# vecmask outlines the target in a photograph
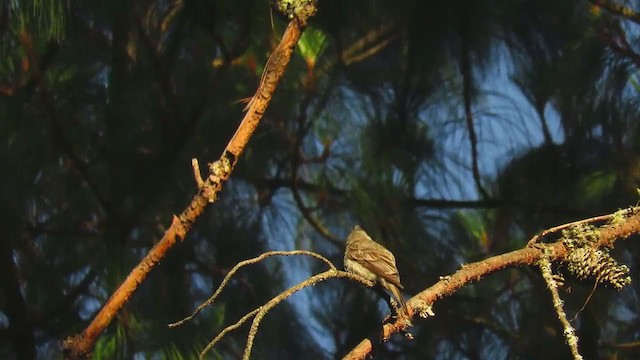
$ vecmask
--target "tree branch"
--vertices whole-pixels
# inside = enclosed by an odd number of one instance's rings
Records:
[[[511,207],[535,211],[545,212],[578,216],[587,216],[589,213],[585,210],[576,208],[553,206],[538,206],[523,202],[499,199],[495,198],[479,200],[456,200],[433,198],[410,198],[406,200],[412,207],[425,207],[437,209],[457,209],[461,208],[476,209],[489,209]],[[340,197],[346,197],[350,195],[350,190],[346,189],[342,189],[332,186],[323,186],[298,178],[295,182],[295,186],[298,190],[311,193],[318,193],[325,192],[333,196]],[[280,188],[294,188],[294,181],[290,178],[272,177],[274,178],[250,178],[251,182],[259,189],[266,188],[272,190],[276,190]]]
[[[338,239],[312,215],[310,209],[307,208],[297,187],[298,177],[298,173],[302,158],[301,152],[302,150],[302,143],[312,124],[305,124],[306,116],[306,112],[309,101],[307,96],[302,102],[297,121],[297,129],[294,141],[292,146],[291,173],[291,189],[293,197],[301,213],[310,225],[328,241],[339,249],[343,248],[344,244]]]
[[[200,359],[204,358],[207,352],[213,348],[227,333],[238,328],[250,318],[255,316],[248,335],[244,353],[243,360],[248,360],[250,356],[254,340],[260,323],[263,317],[273,308],[281,302],[304,288],[312,286],[320,282],[333,278],[347,278],[361,283],[369,287],[373,287],[373,283],[357,275],[338,270],[330,261],[321,255],[313,252],[301,250],[296,250],[292,251],[272,251],[264,253],[257,257],[239,262],[232,269],[223,280],[220,285],[211,297],[197,307],[195,311],[189,316],[175,323],[169,324],[169,327],[175,327],[183,324],[192,319],[202,310],[214,302],[235,273],[242,267],[248,265],[257,263],[271,256],[283,256],[304,255],[313,257],[320,260],[326,264],[329,269],[319,274],[313,276],[284,291],[270,300],[266,303],[258,308],[253,310],[245,315],[235,323],[225,328],[204,348],[200,354]]]
[[[550,261],[563,261],[570,252],[562,241],[543,245],[528,245],[524,248],[496,256],[477,262],[465,265],[453,274],[449,276],[441,277],[440,281],[411,298],[407,303],[413,316],[417,313],[422,316],[423,310],[437,301],[453,294],[465,285],[476,282],[488,275],[508,267],[516,267],[536,264],[546,255]],[[611,223],[599,229],[599,237],[593,245],[597,247],[611,247],[616,240],[623,239],[640,232],[640,207],[636,207],[616,212],[612,218]],[[363,359],[371,352],[373,344],[369,339],[363,340],[346,355],[343,360]],[[393,323],[383,325],[383,339],[403,330],[401,324]]]
[[[97,185],[92,179],[86,164],[75,152],[71,144],[65,136],[58,114],[56,107],[45,82],[45,74],[51,65],[60,48],[53,41],[47,45],[47,50],[39,60],[36,54],[33,45],[31,36],[27,32],[23,32],[17,37],[32,64],[34,72],[30,79],[24,86],[27,89],[39,88],[40,98],[48,114],[51,126],[54,141],[69,160],[73,168],[78,172],[105,212],[110,213],[110,206],[99,190]]]
[[[179,326],[195,317],[196,315],[206,307],[212,304],[220,294],[226,285],[237,271],[241,268],[245,266],[257,263],[268,257],[275,256],[283,256],[304,255],[316,258],[324,262],[332,270],[336,270],[335,266],[330,261],[319,254],[308,251],[300,250],[294,251],[272,251],[264,253],[257,257],[239,262],[229,271],[213,295],[199,306],[196,309],[191,315],[177,322],[172,323],[168,325],[171,328]]]
[[[630,8],[610,2],[606,0],[589,0],[592,4],[596,6],[604,9],[616,15],[626,18],[635,23],[640,25],[640,13],[634,11]]]
[[[464,109],[468,134],[471,148],[472,164],[472,171],[474,180],[477,188],[483,199],[488,199],[489,195],[482,185],[479,168],[478,159],[478,152],[477,145],[478,141],[473,122],[472,104],[472,80],[471,55],[468,43],[468,36],[467,21],[461,24],[461,57],[460,72],[462,76],[463,84],[463,91]]]
[[[98,337],[150,272],[176,243],[183,240],[195,221],[204,211],[208,203],[214,202],[236,165],[238,160],[256,129],[274,93],[277,86],[285,71],[294,48],[299,39],[306,24],[306,19],[294,18],[288,25],[278,46],[269,58],[258,89],[246,108],[247,112],[237,130],[229,142],[219,160],[209,165],[210,173],[189,205],[179,216],[174,216],[170,227],[166,231],[162,238],[149,252],[145,257],[131,272],[120,286],[112,295],[90,324],[81,334],[70,337],[64,340],[63,345],[66,357],[70,359],[83,359],[89,357]]]
[[[249,360],[254,339],[261,321],[268,311],[275,307],[275,306],[295,293],[307,287],[313,286],[320,282],[335,278],[347,278],[361,283],[369,287],[374,285],[365,279],[357,275],[343,271],[339,271],[334,268],[313,276],[305,281],[299,283],[283,292],[269,301],[264,305],[260,307],[252,323],[247,340],[247,343],[243,357],[243,360]]]
[[[564,329],[563,334],[572,354],[574,360],[583,360],[583,357],[580,355],[578,347],[578,338],[575,333],[575,330],[567,318],[561,298],[558,291],[558,285],[553,276],[551,268],[551,263],[547,257],[543,256],[538,263],[543,278],[552,297],[552,303],[557,316],[561,323]]]

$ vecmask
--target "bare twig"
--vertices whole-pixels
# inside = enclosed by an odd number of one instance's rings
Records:
[[[302,250],[296,250],[292,251],[272,251],[264,253],[257,257],[239,262],[230,270],[212,296],[196,308],[196,310],[189,316],[177,322],[172,323],[168,325],[171,328],[181,325],[187,321],[189,321],[205,308],[213,303],[236,272],[244,266],[254,264],[266,258],[273,256],[285,256],[304,255],[313,257],[322,261],[332,270],[336,270],[335,266],[326,258],[314,252]]]
[[[580,220],[550,228],[545,230],[531,238],[528,243],[529,246],[535,244],[541,239],[552,233],[572,227],[579,225],[587,224],[602,221],[609,220],[616,216],[616,213],[613,213],[589,218]]]
[[[249,360],[254,340],[259,326],[262,319],[272,308],[298,291],[304,288],[312,286],[320,282],[333,278],[347,278],[361,283],[371,288],[374,284],[363,278],[357,275],[342,271],[331,269],[316,275],[288,289],[272,299],[260,308],[253,321],[247,339],[247,343],[243,357],[243,360]]]
[[[576,312],[574,316],[570,321],[571,322],[575,321],[585,308],[590,301],[593,295],[594,295],[599,283],[600,279],[596,278],[594,282],[593,286],[590,292],[580,309]]]
[[[260,307],[248,313],[232,325],[229,326],[224,329],[210,342],[206,346],[201,352],[199,356],[200,359],[204,358],[207,352],[211,350],[227,333],[238,328],[257,313],[263,307]]]
[[[563,303],[558,292],[558,286],[553,276],[551,268],[551,262],[548,256],[544,255],[540,259],[538,263],[543,278],[552,297],[552,303],[558,317],[564,329],[563,334],[572,354],[574,360],[582,360],[583,358],[580,354],[578,348],[578,338],[573,327],[568,320],[564,308]]]
[[[313,257],[322,261],[328,266],[329,270],[325,271],[295,285],[276,296],[263,305],[245,315],[235,323],[225,328],[204,348],[200,354],[201,360],[205,356],[207,352],[229,332],[239,327],[247,321],[251,317],[255,316],[248,335],[243,359],[248,360],[250,356],[254,340],[261,321],[269,311],[281,302],[303,288],[312,286],[320,282],[333,278],[347,278],[361,283],[370,288],[375,284],[357,275],[338,270],[330,261],[321,255],[313,252],[300,250],[292,251],[272,251],[264,253],[257,257],[239,262],[232,269],[223,280],[221,284],[211,297],[204,302],[189,316],[175,323],[169,324],[169,328],[181,325],[190,320],[203,309],[213,303],[233,275],[242,267],[247,265],[254,264],[266,258],[273,256],[283,256],[304,255]]]

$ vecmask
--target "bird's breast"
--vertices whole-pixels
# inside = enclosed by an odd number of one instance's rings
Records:
[[[377,281],[378,276],[367,269],[356,261],[345,257],[344,262],[345,268],[348,272],[356,274],[370,281]]]

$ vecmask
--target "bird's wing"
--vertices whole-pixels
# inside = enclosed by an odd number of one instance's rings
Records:
[[[404,289],[400,282],[399,274],[397,269],[394,255],[389,250],[371,240],[364,243],[360,243],[356,249],[350,249],[349,256],[354,260],[361,264],[365,268],[395,285],[399,288]]]

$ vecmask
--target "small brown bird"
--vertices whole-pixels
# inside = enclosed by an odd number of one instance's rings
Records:
[[[400,291],[403,287],[400,282],[399,272],[398,272],[394,255],[387,249],[370,238],[368,234],[357,225],[347,237],[346,248],[344,258],[344,264],[346,271],[363,277],[380,285],[392,294],[400,305],[405,315],[409,315],[406,303]]]

